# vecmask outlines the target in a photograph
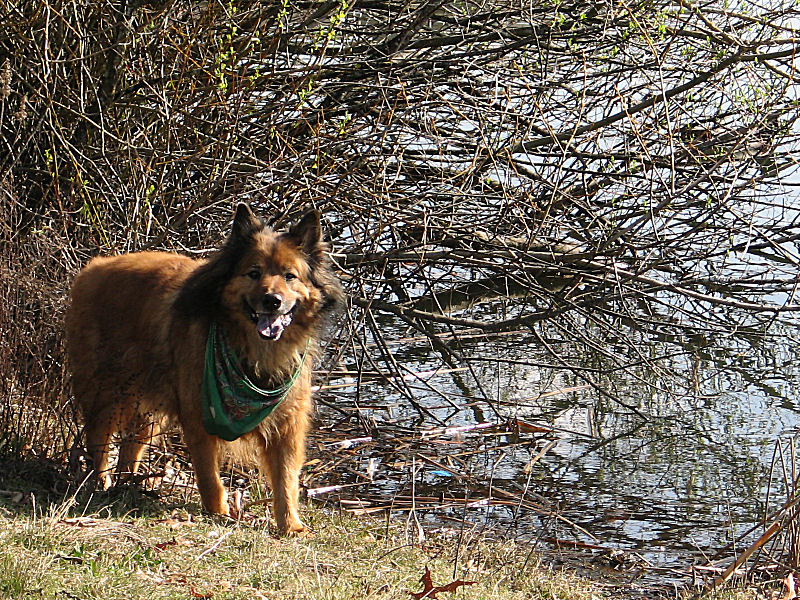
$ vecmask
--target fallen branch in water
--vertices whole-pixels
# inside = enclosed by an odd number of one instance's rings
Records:
[[[775,520],[767,529],[753,544],[749,547],[728,567],[704,589],[704,593],[709,593],[727,581],[749,558],[775,535],[781,530],[782,526],[780,520]]]

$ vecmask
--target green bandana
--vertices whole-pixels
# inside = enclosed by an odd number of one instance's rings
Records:
[[[285,398],[300,375],[308,349],[307,345],[299,365],[290,377],[274,390],[263,390],[250,381],[241,368],[237,355],[229,345],[223,331],[213,321],[210,326],[206,347],[204,373],[202,387],[202,398],[204,425],[207,433],[217,436],[227,441],[232,441],[250,431],[274,411]]]

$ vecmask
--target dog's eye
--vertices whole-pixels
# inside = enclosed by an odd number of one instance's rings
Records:
[[[286,272],[284,276],[284,277],[286,281],[289,281],[293,280],[297,278],[297,275],[291,272]]]
[[[253,269],[248,272],[247,271],[247,276],[252,279],[255,280],[259,279],[261,275],[260,271],[257,269]]]

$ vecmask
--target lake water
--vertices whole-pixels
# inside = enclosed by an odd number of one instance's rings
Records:
[[[422,336],[416,337],[389,321],[381,324],[390,351],[396,363],[419,375],[389,382],[369,378],[381,359],[371,335],[362,334],[363,346],[341,364],[354,374],[361,359],[362,383],[333,376],[320,394],[320,427],[311,456],[321,459],[312,470],[310,487],[357,484],[314,495],[360,513],[387,507],[406,519],[411,508],[424,527],[461,529],[462,523],[533,543],[577,542],[590,546],[634,551],[653,565],[680,569],[703,562],[763,518],[776,443],[787,449],[798,428],[797,330],[791,321],[774,323],[768,334],[725,337],[710,331],[689,335],[663,329],[658,337],[618,323],[618,332],[602,332],[606,347],[576,344],[566,321],[540,328],[537,336],[522,332],[493,336],[460,336],[460,349],[467,362],[452,372]],[[770,511],[785,501],[784,471],[778,467],[772,475]],[[593,340],[601,336],[590,323],[571,323]],[[791,469],[789,453],[783,463]]]
[[[349,244],[363,253],[365,248],[388,261],[352,277],[368,288],[350,291],[362,301],[337,333],[328,355],[341,357],[320,394],[319,430],[313,436],[310,495],[360,514],[387,511],[407,521],[410,536],[420,537],[419,529],[477,528],[518,539],[539,549],[577,547],[596,556],[603,549],[623,549],[678,579],[731,543],[740,551],[764,529],[741,537],[784,503],[796,474],[790,449],[800,428],[797,313],[754,311],[736,303],[793,304],[800,256],[794,236],[800,221],[799,174],[794,162],[777,187],[754,183],[733,200],[687,203],[653,214],[615,207],[616,188],[611,186],[594,199],[605,222],[626,230],[632,220],[648,231],[641,248],[612,250],[598,276],[581,279],[583,272],[555,258],[506,251],[502,241],[470,250],[467,223],[483,233],[505,230],[500,208],[472,199],[443,210],[433,199],[377,214],[391,225],[351,218],[339,229],[342,260]],[[546,315],[528,326],[494,335],[440,323],[426,325],[436,341],[380,308],[365,316],[362,307],[373,295],[388,303],[401,301],[392,277],[406,286],[405,306],[490,324],[523,315]],[[448,260],[448,248],[436,245],[436,227],[427,228],[426,211],[438,217],[443,235],[460,235],[461,258]],[[553,242],[569,242],[570,215],[549,218],[539,233]],[[476,298],[440,296],[441,291],[471,286],[487,288]],[[403,243],[442,255],[417,262],[411,252],[399,258]],[[609,283],[625,267],[650,278],[638,286],[622,276]],[[550,277],[566,264],[567,281],[545,280],[536,269],[548,265]],[[461,229],[452,234],[444,224],[447,211],[459,215]],[[733,553],[729,548],[714,564],[728,566]],[[424,239],[414,229],[415,218],[426,224]],[[725,300],[713,303],[690,292]],[[587,224],[585,246],[593,244]]]

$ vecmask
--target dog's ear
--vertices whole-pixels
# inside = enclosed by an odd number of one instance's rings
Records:
[[[262,224],[260,218],[256,217],[248,205],[244,203],[239,203],[236,208],[233,223],[232,232],[232,236],[237,238],[244,239],[252,237],[255,232],[262,228]]]
[[[320,308],[321,314],[330,314],[344,304],[345,297],[339,281],[334,273],[331,258],[327,253],[330,248],[329,244],[323,241],[320,220],[320,213],[315,210],[310,210],[303,215],[298,222],[290,227],[286,235],[303,251],[311,268],[309,275],[312,283],[322,291],[322,302]]]
[[[322,240],[321,226],[320,221],[320,213],[312,209],[305,213],[298,222],[291,226],[288,231],[288,235],[308,256],[312,256],[319,252]]]

